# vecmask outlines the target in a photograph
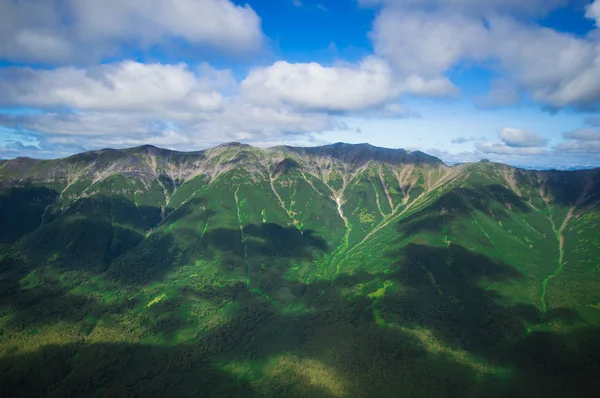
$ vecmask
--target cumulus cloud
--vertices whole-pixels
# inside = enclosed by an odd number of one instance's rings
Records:
[[[556,147],[557,151],[562,152],[584,154],[596,154],[600,153],[600,131],[596,128],[584,128],[564,133],[563,136],[567,141],[560,144]],[[588,124],[594,125],[594,120],[588,120]]]
[[[476,151],[482,154],[491,154],[501,156],[497,159],[501,161],[508,160],[502,156],[523,158],[533,162],[538,155],[544,155],[545,163],[549,163],[548,158],[557,165],[561,164],[565,166],[581,165],[600,165],[597,154],[600,153],[600,131],[592,128],[584,128],[562,134],[566,140],[551,148],[546,147],[547,142],[544,138],[534,133],[512,128],[504,127],[498,134],[501,142],[476,142],[474,146]]]
[[[525,148],[540,147],[546,144],[547,140],[535,133],[531,132],[508,127],[503,127],[500,131],[498,135],[505,145],[510,147],[517,148]]]
[[[0,75],[0,89],[4,94],[5,105],[20,105],[46,108],[63,107],[94,111],[108,110],[123,112],[137,111],[162,112],[198,111],[216,109],[222,105],[223,97],[211,86],[214,79],[227,79],[231,72],[205,70],[207,77],[199,77],[184,64],[169,65],[159,64],[144,64],[132,61],[124,61],[119,63],[103,65],[85,69],[69,67],[48,70],[27,68],[23,69],[4,69]]]
[[[125,146],[149,143],[177,148],[204,147],[221,141],[270,142],[300,141],[310,139],[313,133],[335,130],[356,131],[356,127],[347,126],[337,116],[349,114],[366,118],[382,118],[419,117],[416,113],[396,102],[396,98],[406,93],[435,96],[454,89],[444,80],[425,80],[413,75],[402,79],[393,74],[388,64],[380,59],[368,58],[356,64],[325,66],[318,64],[292,64],[281,61],[267,67],[253,69],[240,84],[229,69],[220,70],[204,64],[194,67],[184,64],[146,64],[130,60],[87,67],[59,67],[51,69],[16,67],[0,69],[0,106],[35,109],[35,112],[0,114],[0,124],[26,137],[33,131],[44,144],[66,148],[70,142],[79,145],[75,150],[109,146]]]
[[[0,57],[18,61],[32,61],[52,64],[75,61],[94,60],[118,53],[122,45],[134,45],[145,48],[179,39],[196,46],[206,46],[233,53],[244,53],[258,49],[262,44],[261,20],[249,6],[239,6],[228,0],[42,0],[0,1]]]
[[[355,65],[324,66],[317,63],[289,63],[285,61],[279,61],[268,67],[253,69],[241,84],[242,95],[250,101],[266,104],[274,104],[281,103],[308,110],[339,111],[354,111],[380,106],[402,94],[411,94],[427,96],[444,96],[453,94],[456,90],[446,78],[426,79],[416,74],[401,76],[395,75],[388,63],[378,58],[368,57]]]
[[[374,23],[371,34],[376,54],[390,61],[394,68],[405,73],[414,73],[431,78],[443,76],[454,67],[466,63],[474,63],[485,66],[492,64],[502,79],[504,86],[493,86],[488,96],[475,99],[479,106],[500,106],[512,104],[519,100],[519,91],[524,91],[540,104],[552,109],[560,109],[570,107],[584,110],[597,109],[600,103],[600,32],[592,32],[586,37],[580,37],[557,31],[520,19],[519,15],[537,17],[564,4],[564,1],[495,1],[455,0],[451,1],[431,0],[422,1],[404,0],[376,1],[384,5]],[[600,0],[587,7],[587,18],[597,18]]]
[[[377,53],[389,60],[396,68],[404,73],[418,73],[425,76],[438,76],[448,70],[451,66],[465,58],[478,58],[482,56],[482,51],[485,46],[486,30],[482,22],[472,19],[460,14],[442,14],[396,8],[388,8],[381,12],[375,21],[371,35]]]
[[[589,39],[582,39],[546,28],[522,25],[510,20],[492,21],[491,36],[493,40],[492,55],[498,58],[506,72],[511,75],[516,82],[528,90],[533,98],[541,103],[557,109],[571,106],[582,109],[596,108],[600,102],[600,43]],[[536,49],[531,51],[526,49]]]
[[[498,132],[499,142],[475,142],[474,146],[477,151],[484,154],[510,155],[515,156],[526,156],[537,155],[550,152],[546,147],[547,140],[535,133],[510,127],[504,127]]]
[[[217,70],[205,64],[193,68],[185,64],[144,64],[131,61],[121,62],[85,68],[64,67],[49,70],[22,68],[3,69],[0,73],[0,90],[3,94],[0,105],[36,109],[36,112],[15,112],[0,114],[0,125],[11,130],[24,139],[33,135],[45,145],[60,148],[70,148],[75,151],[101,147],[130,146],[148,143],[179,149],[202,148],[224,141],[269,142],[300,141],[309,139],[312,133],[330,130],[354,130],[327,113],[300,109],[284,103],[263,103],[239,96],[239,87],[230,70]]]
[[[592,19],[596,21],[596,25],[600,27],[600,0],[596,0],[592,3],[587,5],[586,10],[586,17],[590,19]]]

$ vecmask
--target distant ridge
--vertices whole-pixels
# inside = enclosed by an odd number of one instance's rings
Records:
[[[146,154],[164,156],[175,155],[199,155],[208,151],[219,149],[248,149],[271,152],[278,151],[315,156],[327,156],[344,161],[351,161],[363,164],[371,160],[387,162],[392,164],[397,163],[411,163],[420,164],[424,163],[435,164],[443,164],[442,160],[436,157],[420,151],[411,151],[400,148],[395,149],[375,146],[367,143],[351,144],[340,142],[323,146],[303,147],[282,145],[265,148],[260,148],[237,142],[227,142],[208,149],[192,151],[182,151],[163,148],[147,144],[139,146],[119,149],[107,148],[87,151],[61,158],[52,159],[48,160],[69,159],[74,160],[94,156],[102,156],[138,154]],[[28,157],[21,157],[14,159],[42,160]]]

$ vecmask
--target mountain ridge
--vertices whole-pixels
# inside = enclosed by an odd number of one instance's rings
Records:
[[[269,152],[288,151],[299,153],[326,154],[329,149],[334,155],[344,151],[361,149],[367,153],[366,150],[371,150],[371,155],[384,154],[391,158],[393,154],[400,155],[410,155],[423,158],[425,161],[434,162],[440,162],[449,167],[471,164],[483,163],[488,162],[523,170],[536,171],[566,171],[589,170],[599,169],[599,167],[590,166],[572,167],[574,166],[557,168],[545,167],[538,168],[529,166],[511,165],[499,162],[491,162],[487,159],[483,159],[477,162],[455,162],[447,163],[436,157],[428,154],[419,150],[412,151],[401,148],[391,148],[375,146],[367,143],[351,144],[340,142],[318,146],[311,146],[301,147],[285,145],[280,145],[262,148],[236,142],[227,142],[211,148],[201,150],[185,151],[163,148],[148,144],[141,145],[134,147],[116,149],[114,148],[104,148],[96,150],[91,150],[59,158],[44,159],[29,157],[19,157],[11,159],[0,159],[0,163],[5,163],[15,161],[25,162],[26,161],[54,161],[80,158],[83,156],[98,155],[104,153],[117,153],[128,154],[143,153],[147,154],[148,151],[165,156],[171,155],[182,156],[200,156],[204,153],[219,148],[243,148]]]
[[[225,142],[214,147],[201,150],[189,151],[183,151],[158,147],[150,144],[146,144],[133,147],[123,148],[117,149],[108,147],[95,150],[90,150],[60,158],[47,159],[43,159],[28,157],[19,157],[12,159],[2,159],[2,161],[7,161],[21,159],[29,159],[41,161],[48,160],[62,160],[87,154],[90,155],[97,155],[106,152],[134,153],[142,151],[146,153],[149,151],[154,151],[171,154],[201,154],[205,152],[219,148],[252,148],[258,150],[271,151],[286,150],[302,152],[314,152],[325,151],[329,149],[337,150],[338,153],[340,150],[359,149],[377,151],[405,153],[413,153],[421,155],[425,155],[432,158],[439,159],[433,156],[420,151],[409,151],[402,148],[389,148],[376,146],[366,143],[354,144],[350,144],[342,142],[318,146],[301,147],[285,145],[280,145],[263,148],[255,147],[251,145],[237,142]]]

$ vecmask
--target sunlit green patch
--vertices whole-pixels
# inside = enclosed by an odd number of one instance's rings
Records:
[[[493,365],[488,363],[483,359],[475,356],[464,350],[458,349],[448,346],[441,341],[429,330],[422,328],[417,328],[399,327],[400,329],[416,338],[429,353],[446,356],[456,363],[465,365],[473,369],[478,376],[491,375],[500,375],[504,378],[510,377],[513,373],[509,368]]]
[[[263,224],[267,223],[267,220],[266,209],[262,209],[264,210],[261,210],[261,216],[262,222]]]
[[[377,326],[382,327],[386,327],[387,325],[386,321],[383,319],[381,310],[377,308],[373,305],[372,311],[374,320]]]
[[[149,308],[161,301],[167,297],[167,295],[163,293],[163,294],[160,295],[151,300],[146,306],[146,308]]]
[[[380,288],[374,292],[369,294],[368,295],[367,297],[374,300],[383,298],[385,295],[388,288],[393,285],[393,282],[389,280],[386,280],[381,288]]]

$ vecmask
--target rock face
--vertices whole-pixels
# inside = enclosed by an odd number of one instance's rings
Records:
[[[126,394],[130,395],[393,396],[400,390],[428,396],[538,395],[542,384],[549,394],[575,395],[592,390],[598,370],[600,304],[600,171],[529,171],[489,162],[448,167],[441,160],[423,153],[342,143],[314,148],[278,147],[262,149],[231,142],[202,152],[179,152],[148,146],[120,150],[103,149],[54,160],[17,159],[0,162],[0,390],[1,396]],[[128,364],[126,372],[115,374],[116,365]]]

